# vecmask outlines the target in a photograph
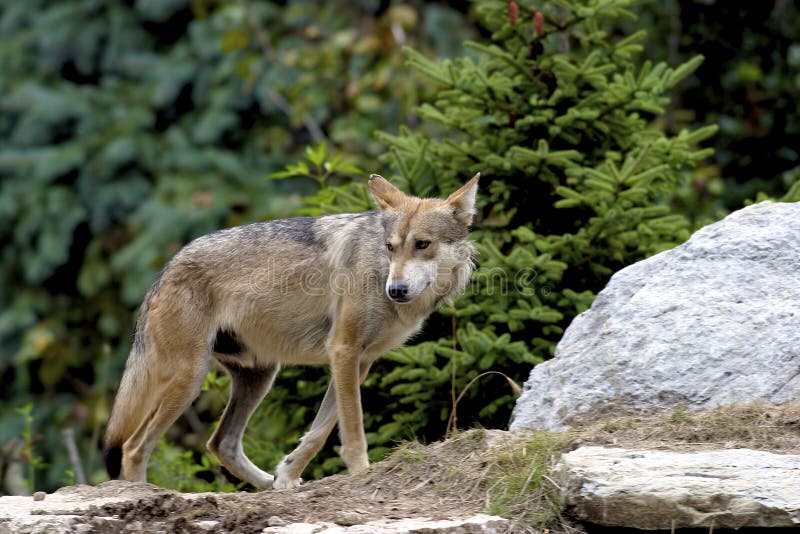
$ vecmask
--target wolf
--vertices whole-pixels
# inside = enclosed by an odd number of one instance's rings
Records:
[[[147,462],[159,438],[198,395],[213,358],[231,377],[230,398],[206,447],[230,473],[259,488],[287,489],[300,485],[302,471],[322,447],[337,421],[342,444],[341,457],[349,472],[356,473],[369,468],[359,388],[371,366],[382,354],[405,343],[441,302],[450,300],[465,290],[475,266],[476,250],[467,233],[473,220],[479,173],[445,199],[409,197],[381,176],[371,174],[368,186],[378,210],[363,213],[290,218],[224,229],[193,240],[170,260],[149,290],[140,309],[133,342],[104,436],[104,458],[110,477],[145,482]],[[243,451],[242,438],[250,417],[270,389],[281,365],[329,365],[332,378],[313,422],[297,447],[278,464],[274,477],[253,464]]]

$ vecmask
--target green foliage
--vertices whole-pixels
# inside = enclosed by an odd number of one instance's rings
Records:
[[[33,403],[28,403],[17,409],[16,413],[21,416],[23,420],[22,439],[22,446],[20,450],[20,456],[25,461],[27,470],[27,477],[26,482],[28,489],[32,494],[36,487],[36,472],[47,466],[43,458],[36,453],[34,444],[35,438],[33,428],[34,423],[33,410]]]
[[[225,482],[219,467],[209,455],[205,454],[197,455],[194,451],[185,449],[169,443],[166,439],[162,438],[158,443],[148,467],[148,481],[154,484],[183,492],[192,492],[223,491],[230,492],[238,490],[237,486],[229,482]]]
[[[267,181],[262,177],[285,166],[311,141],[354,151],[364,159],[376,157],[381,145],[369,137],[372,130],[405,123],[425,84],[411,77],[395,75],[404,62],[396,40],[441,53],[458,51],[466,31],[460,13],[442,5],[335,2],[138,2],[85,0],[6,2],[0,6],[0,282],[0,409],[0,446],[20,435],[21,428],[12,407],[32,401],[37,408],[33,432],[42,439],[36,448],[48,464],[35,482],[47,491],[59,485],[70,466],[59,429],[73,426],[91,482],[105,479],[99,460],[99,441],[130,344],[136,307],[164,264],[186,241],[219,228],[291,214],[312,185],[301,180]],[[209,394],[197,404],[198,432],[221,414],[219,395]],[[181,447],[199,451],[207,437],[184,431],[175,435]],[[305,420],[293,428],[275,429],[276,438],[301,433]],[[263,464],[273,466],[280,454],[275,451]],[[338,171],[345,162],[333,162]]]
[[[371,200],[365,189],[352,180],[353,177],[361,177],[365,172],[354,164],[349,162],[341,155],[329,155],[327,144],[323,142],[315,146],[308,146],[304,153],[304,158],[286,166],[283,170],[272,173],[267,177],[274,179],[296,178],[300,177],[312,179],[318,187],[317,191],[303,199],[304,207],[297,211],[305,215],[314,216],[341,211],[341,206],[345,205],[351,208],[358,206],[360,212],[370,208]],[[352,179],[347,181],[346,176]],[[328,187],[335,184],[337,187]]]
[[[156,11],[144,4],[80,2],[52,3],[36,1],[9,5],[2,9],[0,48],[2,107],[0,126],[0,240],[3,244],[0,277],[17,282],[0,287],[0,372],[7,386],[2,398],[35,399],[46,404],[41,420],[48,455],[65,457],[57,427],[73,423],[83,430],[80,449],[95,449],[108,411],[107,373],[118,377],[131,334],[133,310],[165,261],[187,239],[223,226],[272,211],[271,189],[260,178],[263,167],[284,163],[261,153],[259,136],[240,139],[226,137],[232,128],[242,129],[255,99],[244,92],[242,81],[232,72],[233,60],[217,48],[222,14],[183,25],[197,34],[167,46],[166,37],[147,30],[165,17],[187,13],[177,3]],[[66,463],[62,459],[39,482],[48,489],[60,480]],[[225,116],[227,121],[203,121],[211,109]]]
[[[464,393],[458,407],[459,425],[506,426],[514,397],[498,373],[465,390],[467,384],[489,369],[523,381],[532,365],[551,358],[555,344],[573,317],[586,309],[613,272],[626,265],[680,243],[690,235],[688,219],[669,204],[699,162],[712,153],[698,146],[717,131],[714,125],[667,135],[657,122],[669,104],[668,92],[701,65],[700,56],[674,67],[641,59],[645,34],[642,30],[627,36],[616,31],[619,20],[634,18],[631,0],[561,1],[545,9],[541,34],[532,23],[538,4],[520,1],[518,23],[510,23],[507,2],[487,0],[476,4],[481,23],[491,36],[487,41],[466,43],[471,54],[451,60],[434,61],[414,49],[405,49],[408,65],[434,82],[438,89],[417,111],[426,122],[421,128],[377,135],[390,149],[382,160],[397,172],[392,181],[407,192],[422,196],[444,196],[476,172],[482,172],[479,200],[481,214],[473,234],[480,251],[480,266],[467,293],[451,308],[442,308],[429,322],[422,339],[388,354],[374,369],[375,382],[364,387],[365,396],[378,399],[383,412],[370,414],[367,427],[378,430],[373,440],[381,445],[412,436],[426,440],[441,437],[456,393]],[[364,182],[342,186],[325,184],[312,200],[327,198],[335,211],[364,210]]]
[[[314,179],[320,185],[324,185],[325,181],[333,174],[339,172],[346,172],[354,175],[358,175],[364,173],[359,168],[352,164],[346,162],[341,156],[337,156],[328,161],[328,150],[326,142],[322,142],[315,146],[308,146],[305,151],[305,160],[301,160],[293,164],[288,165],[285,170],[275,172],[269,175],[270,178],[280,179],[284,178],[301,176]]]

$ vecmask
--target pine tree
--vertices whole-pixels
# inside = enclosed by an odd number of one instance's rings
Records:
[[[427,323],[427,339],[389,354],[370,393],[384,399],[385,410],[375,423],[383,423],[373,441],[381,443],[411,434],[431,440],[442,436],[454,397],[483,372],[496,371],[523,382],[532,365],[548,359],[569,321],[587,308],[615,270],[684,241],[690,233],[687,217],[670,209],[670,198],[686,183],[692,168],[712,151],[696,147],[716,131],[714,125],[668,137],[658,123],[669,102],[668,91],[700,65],[701,56],[675,67],[641,60],[645,31],[622,36],[614,24],[635,17],[630,9],[635,0],[559,0],[552,2],[482,0],[476,5],[481,22],[492,35],[486,42],[468,42],[471,55],[438,63],[413,50],[406,50],[409,65],[439,84],[433,98],[417,110],[426,123],[416,130],[402,129],[399,134],[378,133],[389,149],[384,161],[397,171],[392,180],[405,191],[422,196],[440,196],[456,188],[463,179],[481,171],[480,198],[481,213],[473,235],[480,247],[479,267],[470,290],[451,308],[444,308]],[[512,391],[496,373],[468,388],[458,406],[458,425],[506,426],[513,401]],[[313,197],[344,210],[367,209],[367,195],[350,185],[326,188]]]

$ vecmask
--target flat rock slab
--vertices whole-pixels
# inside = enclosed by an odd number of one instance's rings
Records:
[[[480,514],[469,518],[437,520],[425,518],[415,518],[392,520],[371,521],[363,524],[347,526],[338,525],[330,523],[294,523],[286,526],[276,527],[269,527],[263,530],[261,534],[501,534],[507,532],[511,523],[506,519],[495,516]]]
[[[747,207],[696,232],[686,243],[618,271],[588,310],[574,319],[556,348],[555,358],[534,367],[514,410],[511,429],[535,428],[558,430],[607,415],[680,407],[696,410],[759,400],[775,404],[800,399],[800,203],[762,203]]]
[[[136,484],[120,481],[110,481],[97,486],[82,485],[65,487],[45,496],[44,500],[36,500],[30,496],[0,496],[0,534],[54,534],[78,532],[92,532],[92,525],[86,524],[81,514],[91,507],[138,500],[145,495],[165,494],[174,493],[150,484]],[[112,525],[118,522],[115,518],[97,518],[91,522],[95,525]],[[199,497],[207,494],[195,494]]]
[[[554,472],[562,482],[570,514],[582,520],[601,525],[627,527],[651,530],[668,530],[672,528],[800,527],[800,455],[778,454],[747,449],[683,452],[623,449],[590,446],[579,448],[562,456]]]
[[[0,497],[0,534],[56,534],[102,532],[128,533],[163,530],[150,519],[146,524],[133,517],[120,518],[112,515],[106,516],[83,513],[93,506],[99,508],[111,504],[134,503],[160,495],[177,497],[188,500],[201,499],[211,496],[224,498],[224,494],[203,493],[189,494],[166,490],[150,484],[113,481],[94,486],[74,486],[63,488],[39,500],[29,497],[8,496]],[[412,533],[439,534],[499,534],[508,530],[509,521],[501,517],[479,514],[474,516],[438,520],[422,517],[369,521],[357,524],[346,521],[310,523],[292,523],[275,518],[275,525],[262,529],[263,534],[408,534]],[[193,531],[222,532],[219,521],[206,519],[186,522],[186,527]],[[420,512],[424,514],[424,503],[420,503]]]

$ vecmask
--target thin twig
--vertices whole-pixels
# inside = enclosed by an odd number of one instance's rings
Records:
[[[101,358],[98,379],[93,387],[94,391],[102,392],[103,396],[107,395],[108,389],[108,371],[110,363],[111,353],[111,346],[108,342],[102,344]],[[96,465],[96,452],[101,448],[100,445],[102,428],[102,424],[100,420],[96,419],[93,425],[87,454],[86,469],[89,473],[94,472]]]
[[[560,29],[558,37],[558,44],[557,49],[559,54],[570,54],[570,49],[569,34],[566,29],[574,22],[581,19],[575,18],[564,24]],[[562,7],[558,8],[559,17],[563,20],[566,16],[566,10]]]
[[[206,427],[202,421],[194,408],[191,405],[184,413],[185,418],[192,430],[196,435],[202,437],[206,435]]]
[[[64,438],[68,454],[73,470],[75,477],[76,484],[86,484],[87,482],[81,459],[75,442],[74,430],[70,427],[62,429],[62,434]]]
[[[529,474],[524,483],[521,487],[519,496],[521,497],[526,493],[527,489],[527,488],[536,472],[536,468],[534,467],[530,470]]]
[[[455,311],[455,304],[453,304],[452,327],[452,345],[451,368],[451,394],[452,416],[451,421],[448,422],[447,433],[449,435],[453,433],[457,430],[457,422],[456,411],[455,409],[457,404],[456,391],[456,372],[455,368],[456,364],[456,337],[457,327]]]
[[[557,489],[562,492],[564,491],[563,488],[550,477],[546,475],[543,475],[543,479],[547,480],[549,482]]]
[[[403,492],[403,495],[407,495],[416,491],[426,486],[431,483],[432,483],[432,479],[429,478],[424,480],[415,486]]]
[[[454,432],[457,428],[456,424],[457,418],[456,413],[458,404],[469,389],[476,381],[485,376],[494,374],[499,375],[505,378],[511,387],[513,392],[518,397],[521,393],[521,388],[509,376],[504,373],[499,371],[490,370],[481,373],[468,382],[464,388],[455,400],[453,406],[448,422],[447,429],[452,428]]]
[[[25,444],[23,440],[17,438],[13,438],[0,449],[0,472],[4,472],[3,478],[0,482],[0,492],[4,492],[9,495],[26,496],[32,494],[25,478],[24,469],[25,463],[22,457],[22,450]]]

